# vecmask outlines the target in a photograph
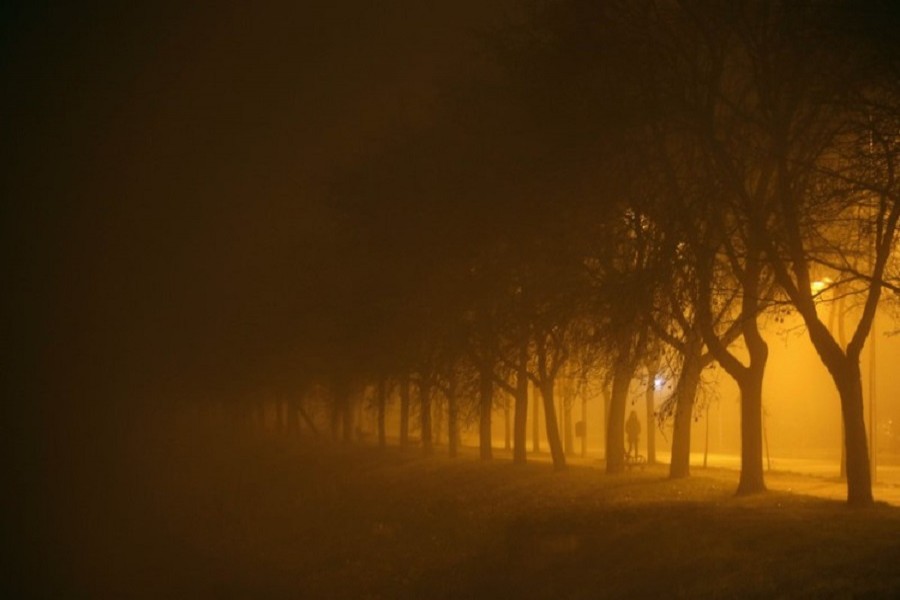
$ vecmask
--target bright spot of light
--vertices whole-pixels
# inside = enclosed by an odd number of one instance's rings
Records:
[[[653,383],[655,388],[653,389],[658,390],[662,389],[665,384],[665,379],[661,376],[656,376]]]
[[[811,283],[811,287],[812,293],[816,294],[820,293],[828,287],[832,282],[831,278],[826,277],[821,280],[817,280]]]

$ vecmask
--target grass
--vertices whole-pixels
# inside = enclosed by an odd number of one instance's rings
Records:
[[[155,456],[137,482],[124,487],[109,518],[82,527],[80,549],[69,565],[77,591],[95,597],[343,598],[843,597],[855,596],[900,597],[900,509],[882,505],[855,511],[838,502],[775,491],[750,498],[735,498],[736,472],[708,470],[687,480],[669,481],[662,466],[612,477],[584,465],[557,474],[546,463],[515,466],[502,459],[485,465],[471,458],[420,457],[416,451],[326,447],[256,440],[238,445],[177,448]]]

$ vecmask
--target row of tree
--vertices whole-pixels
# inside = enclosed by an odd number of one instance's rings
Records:
[[[499,391],[512,398],[514,461],[525,462],[529,382],[540,395],[554,467],[566,466],[555,400],[559,380],[601,380],[608,391],[606,454],[608,473],[624,469],[624,422],[629,388],[637,374],[668,368],[679,382],[656,416],[674,419],[671,476],[687,476],[691,423],[704,368],[716,361],[736,382],[741,392],[742,464],[739,493],[764,491],[762,448],[762,386],[768,355],[763,323],[787,310],[799,315],[840,396],[845,436],[848,501],[857,506],[873,502],[859,359],[879,305],[898,298],[898,220],[900,216],[900,59],[884,6],[834,0],[711,2],[684,0],[562,1],[519,3],[487,37],[489,49],[428,124],[398,136],[391,152],[363,159],[334,180],[332,201],[346,218],[348,282],[336,311],[304,364],[309,377],[329,387],[336,431],[351,436],[350,397],[354,386],[375,385],[382,444],[388,381],[399,384],[401,445],[407,442],[411,380],[416,381],[422,448],[431,451],[433,391],[446,398],[450,453],[456,451],[461,410],[478,414],[482,458],[491,458],[490,419]],[[820,315],[825,297],[853,307],[854,324],[835,333]]]

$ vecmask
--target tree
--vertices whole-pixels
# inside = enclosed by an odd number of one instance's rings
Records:
[[[377,429],[378,443],[380,448],[384,448],[387,444],[386,439],[386,429],[385,414],[389,392],[386,380],[382,378],[378,382],[376,388],[376,395],[375,399],[377,412]]]
[[[655,286],[656,276],[649,267],[651,241],[642,215],[627,206],[617,215],[595,222],[594,234],[588,237],[595,241],[584,249],[587,253],[582,265],[591,282],[591,290],[589,298],[591,342],[601,348],[607,359],[606,367],[611,385],[606,426],[606,473],[620,473],[625,468],[625,416],[629,389],[638,367],[645,358],[650,341],[649,314]]]
[[[399,444],[402,449],[407,449],[409,442],[409,425],[410,403],[410,381],[408,373],[403,373],[401,377],[399,385],[400,404],[399,423]]]
[[[527,463],[526,442],[526,434],[529,386],[528,367],[530,357],[528,339],[524,338],[507,348],[507,353],[512,356],[504,361],[509,367],[505,368],[501,367],[502,371],[513,375],[512,383],[507,376],[492,369],[492,385],[496,385],[513,399],[514,405],[513,444],[513,462],[518,465]]]
[[[680,14],[697,32],[694,37],[722,67],[711,70],[707,94],[716,110],[702,111],[707,116],[693,127],[718,180],[722,197],[744,236],[742,272],[751,288],[744,285],[743,305],[760,297],[751,277],[770,267],[781,289],[804,320],[812,342],[834,380],[840,396],[845,429],[849,504],[864,505],[872,503],[859,359],[879,301],[900,211],[892,168],[896,160],[897,84],[885,66],[897,65],[896,54],[886,57],[877,44],[859,35],[847,23],[859,22],[847,5],[772,1],[700,11],[690,2],[679,3]],[[855,268],[846,256],[871,247],[871,259],[863,264],[865,272],[853,277],[855,291],[865,298],[857,326],[846,347],[841,347],[817,315],[811,270],[822,263],[847,273]],[[765,355],[764,343],[752,327],[744,335],[749,351],[762,359]],[[761,385],[751,364],[748,372],[737,368],[749,388]],[[855,222],[860,236],[847,239],[842,223]],[[724,367],[730,363],[723,355],[718,356]],[[859,228],[860,219],[871,226]]]

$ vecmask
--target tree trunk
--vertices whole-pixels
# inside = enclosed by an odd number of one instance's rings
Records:
[[[679,390],[676,405],[674,418],[673,437],[669,475],[673,479],[690,477],[690,451],[692,415],[694,402],[691,392]]]
[[[697,321],[709,351],[737,383],[741,391],[742,470],[737,494],[747,494],[765,491],[762,463],[763,453],[762,403],[761,399],[762,381],[768,357],[768,347],[759,330],[758,317],[761,311],[760,292],[763,252],[751,241],[746,258],[745,268],[740,280],[742,291],[740,314],[738,318],[741,325],[740,332],[749,356],[748,367],[727,350],[727,341],[723,341],[714,331],[711,312],[710,286],[701,287],[702,298]],[[709,276],[710,262],[703,271]]]
[[[606,446],[606,472],[610,474],[621,473],[624,469],[624,457],[625,447],[624,430],[625,416],[628,392],[633,373],[628,360],[619,358],[614,372],[607,425]]]
[[[404,449],[408,447],[409,429],[410,389],[410,384],[408,376],[404,375],[400,383],[400,420],[399,443],[401,448]]]
[[[526,451],[527,416],[528,408],[528,393],[529,387],[526,368],[523,361],[518,368],[515,395],[515,405],[513,445],[513,462],[516,464],[525,464],[527,460]]]
[[[448,451],[451,458],[457,457],[459,442],[458,417],[458,404],[455,386],[452,383],[447,397],[448,409]]]
[[[750,366],[739,382],[741,394],[741,449],[742,459],[740,479],[737,494],[742,495],[764,492],[766,489],[764,481],[762,424],[762,388],[765,365],[765,357],[762,361],[751,359]]]
[[[835,382],[840,398],[844,429],[847,487],[847,501],[849,505],[862,507],[873,504],[871,464],[870,464],[864,414],[861,372],[859,358],[865,338],[855,336],[845,349],[839,346],[825,326],[817,319],[814,307],[808,311],[801,311],[810,339]],[[865,323],[860,322],[858,331],[865,330]]]
[[[861,373],[858,359],[854,361],[848,358],[835,376],[840,396],[844,425],[846,452],[846,461],[848,504],[852,506],[868,506],[873,504],[871,469],[865,424],[863,401]]]
[[[531,387],[533,414],[532,437],[532,452],[537,453],[541,451],[540,437],[540,424],[541,418],[540,401],[538,398],[538,391],[533,387]]]
[[[479,435],[480,457],[483,460],[492,460],[492,425],[491,421],[493,402],[493,374],[484,366],[479,373],[480,393],[480,407]]]
[[[504,399],[504,448],[509,451],[511,447],[511,436],[512,432],[510,408],[510,403],[507,395]]]
[[[566,467],[566,459],[559,431],[559,426],[554,403],[554,383],[551,378],[549,381],[545,380],[540,387],[545,415],[545,421],[547,436],[554,468],[556,470],[564,470]]]
[[[749,356],[749,364],[742,377],[737,379],[741,392],[741,404],[742,462],[740,479],[737,493],[741,495],[765,492],[763,461],[762,387],[768,356],[768,347],[759,331],[756,318],[745,321],[742,332]],[[745,290],[755,292],[756,287],[745,285]],[[745,314],[756,314],[755,304],[753,311],[746,309]]]
[[[439,399],[433,399],[431,403],[432,421],[432,439],[433,445],[439,446],[443,444],[444,420],[444,403]]]
[[[430,383],[423,378],[419,385],[420,393],[420,412],[421,434],[421,441],[423,453],[427,455],[432,453],[432,423],[431,390]]]
[[[387,398],[386,384],[384,380],[381,380],[378,385],[377,394],[377,423],[378,443],[380,448],[386,447],[386,438],[385,417]]]
[[[669,477],[674,479],[688,477],[690,473],[691,429],[694,405],[701,378],[702,366],[701,358],[702,342],[695,339],[686,345],[682,369],[676,389],[676,402]]]

